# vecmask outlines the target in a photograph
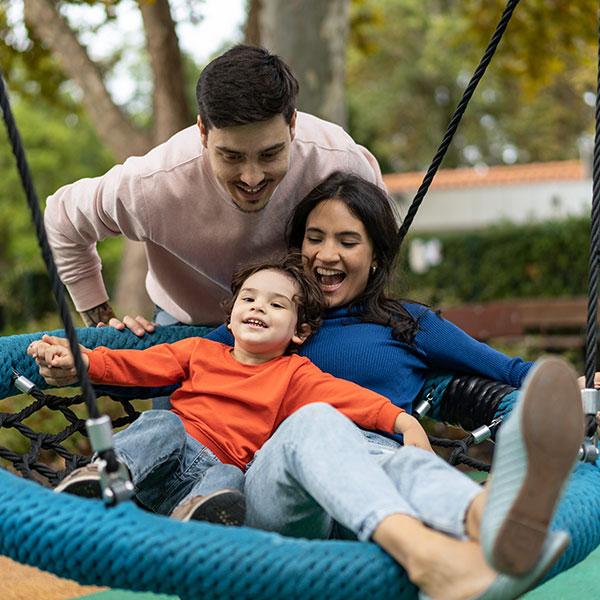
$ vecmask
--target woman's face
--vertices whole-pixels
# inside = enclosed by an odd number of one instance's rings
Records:
[[[346,304],[353,300],[365,290],[371,267],[375,265],[372,243],[362,222],[354,216],[342,201],[334,199],[321,201],[308,216],[302,247],[302,254],[307,261],[308,267],[316,277],[324,294],[328,307],[334,307]]]

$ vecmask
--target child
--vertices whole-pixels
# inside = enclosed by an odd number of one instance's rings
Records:
[[[234,348],[200,338],[192,338],[143,350],[84,349],[83,359],[93,383],[158,386],[182,383],[171,397],[172,411],[152,410],[143,413],[129,428],[116,434],[114,440],[116,452],[131,474],[138,501],[151,510],[183,519],[201,519],[230,524],[240,524],[245,516],[242,492],[243,471],[255,454],[285,419],[303,405],[325,400],[363,428],[404,434],[405,443],[431,450],[426,434],[415,419],[380,395],[322,372],[308,360],[292,353],[319,325],[322,298],[320,288],[304,271],[297,257],[288,258],[247,268],[234,276],[227,324],[235,339]],[[27,352],[36,359],[48,383],[71,383],[75,375],[73,359],[64,340],[45,336],[41,342],[34,342]],[[75,471],[61,482],[56,490],[99,496],[99,474],[97,465],[93,463]]]

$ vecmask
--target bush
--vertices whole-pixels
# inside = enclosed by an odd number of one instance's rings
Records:
[[[571,219],[518,226],[505,223],[482,231],[409,236],[405,242],[401,253],[394,291],[398,295],[421,301],[434,306],[489,301],[507,298],[552,297],[586,295],[588,286],[589,237],[590,218],[569,218]],[[442,262],[421,274],[411,272],[408,260],[408,250],[411,240],[417,238],[424,240],[437,238],[442,244]]]

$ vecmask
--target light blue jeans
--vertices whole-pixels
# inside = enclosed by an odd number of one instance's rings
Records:
[[[247,511],[246,524],[254,527],[296,537],[329,538],[337,522],[361,540],[368,540],[384,518],[395,513],[412,516],[434,529],[459,538],[466,536],[464,522],[468,506],[482,490],[480,486],[432,453],[413,447],[396,446],[394,442],[375,434],[365,435],[349,419],[327,404],[316,403],[305,406],[286,419],[256,455],[246,473],[245,490]]]
[[[150,410],[141,414],[139,418],[126,429],[117,433],[114,438],[114,444],[118,457],[128,468],[134,485],[137,500],[147,508],[161,514],[170,514],[174,508],[192,496],[205,495],[224,488],[243,489],[243,472],[235,466],[223,464],[210,450],[187,433],[180,418],[169,410]]]

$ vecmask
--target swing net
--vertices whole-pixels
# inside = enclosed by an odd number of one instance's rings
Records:
[[[107,395],[118,410],[111,409],[113,428],[131,423],[140,415],[132,399],[157,397],[173,391],[165,388],[93,388],[82,367],[77,341],[90,348],[98,346],[139,349],[192,336],[206,336],[208,328],[187,326],[163,327],[142,338],[110,328],[74,328],[43,229],[37,200],[3,81],[0,76],[0,102],[42,250],[66,330],[49,333],[67,337],[76,360],[81,387],[80,395],[68,397],[48,394],[34,362],[25,354],[29,343],[40,338],[42,333],[0,337],[0,429],[16,430],[22,437],[27,450],[19,452],[0,445],[0,457],[9,468],[0,470],[0,554],[78,582],[139,591],[174,594],[182,598],[253,598],[274,597],[297,598],[416,598],[417,592],[400,566],[374,544],[345,541],[309,541],[243,528],[231,528],[199,522],[182,523],[140,510],[131,502],[121,502],[110,508],[97,501],[56,493],[50,489],[71,471],[90,460],[67,443],[76,434],[89,435],[77,406],[85,403],[91,420],[100,417],[95,395]],[[464,440],[431,439],[434,444],[450,449],[449,462],[488,471],[490,466],[468,455],[471,446],[492,435],[513,406],[518,391],[505,385],[469,375],[437,372],[429,377],[415,405],[416,413],[461,426],[471,432]],[[596,465],[579,463],[556,513],[553,526],[568,531],[572,544],[550,572],[548,578],[576,564],[600,544],[600,475]],[[398,235],[403,239],[441,163],[469,101],[492,58],[519,0],[509,0],[483,57],[465,91]],[[53,431],[34,431],[29,419],[41,410],[62,413],[64,425]],[[6,399],[25,391],[33,400],[21,409],[5,410]],[[103,448],[100,454],[107,461],[109,470],[114,467],[114,450]]]

